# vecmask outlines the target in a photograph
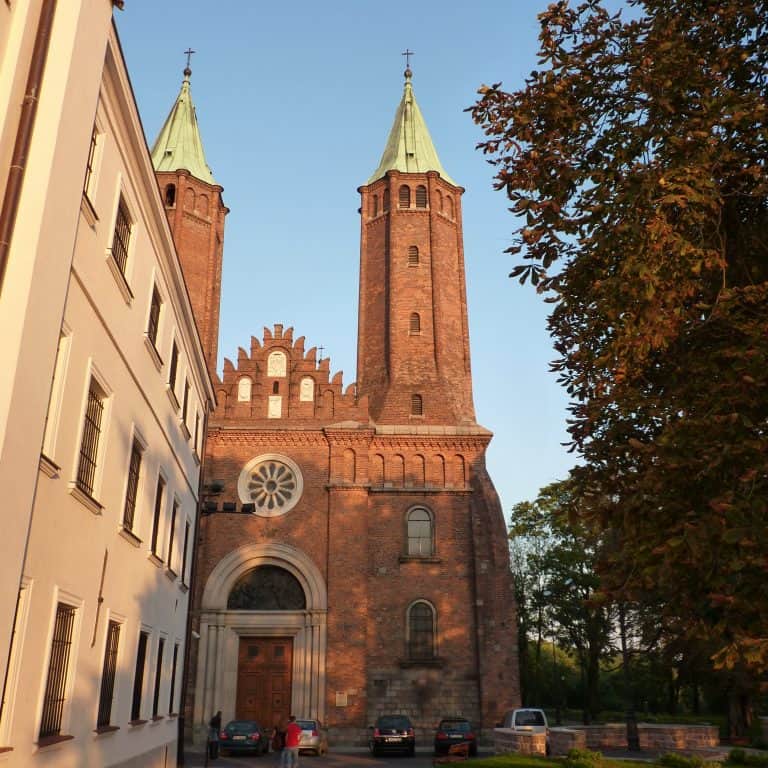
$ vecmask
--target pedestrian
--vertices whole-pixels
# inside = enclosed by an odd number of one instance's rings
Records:
[[[222,717],[222,713],[220,709],[212,717],[209,722],[208,749],[208,754],[211,759],[217,759],[219,752],[219,734],[221,729]]]
[[[281,764],[282,768],[298,768],[299,762],[299,746],[301,734],[301,728],[296,722],[296,718],[292,713],[289,717],[289,721],[285,731],[285,743],[282,754]]]
[[[285,737],[285,721],[281,719],[274,726],[271,746],[274,753],[281,753],[284,747]]]

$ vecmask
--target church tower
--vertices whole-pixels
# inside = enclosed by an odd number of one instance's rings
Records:
[[[169,222],[181,263],[209,372],[215,378],[217,360],[224,222],[228,210],[222,200],[222,187],[217,184],[206,161],[190,89],[191,68],[186,66],[180,92],[163,126],[151,152],[152,159]]]
[[[378,423],[473,424],[475,419],[472,395],[461,214],[462,189],[444,171],[413,93],[411,68],[405,70],[404,92],[378,168],[361,189],[361,250],[358,343],[358,387],[361,394],[369,395],[372,418]]]

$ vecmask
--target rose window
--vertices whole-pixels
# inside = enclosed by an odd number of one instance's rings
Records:
[[[241,473],[238,485],[240,500],[246,504],[253,504],[255,514],[262,516],[278,516],[286,513],[299,501],[303,487],[301,473],[297,465],[286,457],[274,455],[260,456],[248,463]]]

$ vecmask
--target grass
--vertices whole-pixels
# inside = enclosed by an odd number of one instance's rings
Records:
[[[562,768],[564,758],[543,757],[513,753],[490,757],[467,760],[468,768]],[[618,760],[603,758],[600,763],[601,768],[648,768],[649,763],[640,761]]]

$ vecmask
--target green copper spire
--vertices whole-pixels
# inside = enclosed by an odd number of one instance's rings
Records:
[[[445,171],[439,159],[420,109],[415,99],[411,82],[412,72],[409,67],[404,72],[405,80],[403,96],[398,108],[379,166],[365,184],[370,184],[382,177],[390,170],[396,170],[407,173],[423,173],[429,171],[437,171],[446,182],[457,186]]]
[[[152,161],[156,171],[176,171],[180,169],[186,169],[195,177],[210,184],[216,184],[205,158],[196,117],[195,108],[191,98],[190,85],[191,70],[188,65],[184,71],[184,78],[180,92],[160,132],[151,152]]]

